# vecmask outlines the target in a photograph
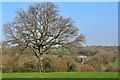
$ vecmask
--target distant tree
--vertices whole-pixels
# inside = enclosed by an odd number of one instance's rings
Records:
[[[74,44],[75,45],[80,45],[83,41],[84,43],[85,38],[81,33],[79,36],[78,31],[79,30],[75,27],[74,22],[71,18],[64,18],[64,17],[59,15],[59,8],[55,4],[48,2],[45,2],[41,3],[37,3],[33,5],[30,5],[27,11],[21,10],[23,9],[17,10],[17,15],[14,21],[7,23],[4,26],[4,30],[6,37],[6,42],[15,46],[18,46],[20,50],[24,50],[27,48],[31,49],[33,51],[33,55],[36,56],[41,62],[42,56],[43,54],[47,54],[49,50],[53,47],[59,46],[66,47],[67,47]]]

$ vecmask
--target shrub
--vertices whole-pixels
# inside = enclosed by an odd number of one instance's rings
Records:
[[[76,64],[80,64],[77,62],[76,63],[76,58],[74,56],[70,56],[65,58],[64,58],[67,63],[67,68],[69,72],[72,71],[72,72],[75,71],[76,65]]]
[[[61,58],[57,58],[59,59],[52,59],[52,67],[50,71],[55,72],[66,72],[67,70],[67,65],[66,61]]]
[[[95,69],[91,66],[87,64],[82,64],[80,65],[76,65],[76,70],[74,71],[79,72],[95,72]]]
[[[92,58],[88,60],[88,64],[93,66],[94,67],[96,71],[110,71],[110,68],[112,71],[112,69],[109,65],[109,69],[106,65],[107,65],[115,61],[117,57],[117,55],[113,52],[108,52],[102,51],[104,52],[98,53],[95,55],[91,57]]]
[[[69,55],[70,53],[70,51],[64,48],[58,48],[56,49],[52,49],[51,52],[52,54],[57,55],[61,57],[64,55]]]
[[[104,64],[98,64],[100,63],[96,64],[91,65],[94,67],[95,71],[100,72],[102,72],[106,70],[104,66],[102,65]]]
[[[51,59],[47,57],[45,58],[44,58],[43,62],[44,72],[50,72],[50,70],[52,65],[51,60]]]
[[[92,56],[96,54],[97,53],[96,49],[95,51],[89,50],[82,50],[78,53],[86,56]]]
[[[74,64],[70,62],[67,63],[68,71],[68,72],[73,71],[75,71],[75,64]]]
[[[99,64],[97,63],[102,64],[108,64],[114,61],[116,61],[114,60],[118,57],[113,53],[99,53],[97,54],[92,57],[91,58],[88,62],[88,63],[95,64]]]
[[[104,71],[109,72],[120,72],[120,68],[119,67],[115,68],[110,65],[108,65],[107,69]]]
[[[13,61],[12,59],[6,58],[6,60],[4,59],[2,60],[6,62],[3,63],[2,71],[5,72],[19,72],[20,70],[21,65],[18,64],[17,61]]]
[[[14,68],[13,69],[15,61],[12,60],[12,56],[11,58],[7,55],[9,54],[3,54],[2,57],[2,71],[5,72],[12,72]]]
[[[25,72],[29,71],[29,72],[33,70],[30,70],[32,69],[28,70],[29,68],[26,67],[27,63],[30,63],[28,62],[30,59],[34,62],[36,62],[36,58],[35,58],[29,54],[28,53],[24,53],[24,54],[23,53],[19,54],[19,53],[16,52],[15,48],[4,48],[4,51],[2,52],[4,52],[2,56],[3,66],[3,70],[2,68],[3,72]],[[21,54],[23,54],[22,56]],[[20,54],[21,56],[19,56]],[[8,51],[9,50],[11,51]]]
[[[34,67],[34,64],[31,62],[26,62],[25,64],[24,62],[24,66],[28,71],[30,69],[31,71]]]

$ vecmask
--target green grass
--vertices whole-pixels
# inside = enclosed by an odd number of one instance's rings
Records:
[[[118,77],[118,73],[116,72],[52,72],[48,73],[3,73],[2,76],[4,78],[117,78]]]
[[[2,77],[2,73],[0,71],[0,80]]]
[[[112,67],[114,68],[118,68],[118,67],[120,63],[120,58],[118,58],[115,60],[116,61],[112,63]]]
[[[114,68],[118,67],[118,57],[115,61],[115,62],[112,63],[112,67]]]

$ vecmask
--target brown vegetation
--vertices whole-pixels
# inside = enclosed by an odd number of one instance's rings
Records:
[[[88,62],[85,64],[78,63],[76,60],[77,57],[76,54],[64,55],[61,57],[58,56],[60,55],[54,55],[52,54],[44,55],[43,58],[44,65],[43,63],[44,68],[44,72],[89,72],[100,71],[98,72],[105,71],[119,71],[119,69],[117,68],[113,68],[113,67],[109,65],[116,60],[118,53],[116,50],[117,49],[110,51],[109,52],[107,47],[107,52],[104,48],[104,50],[100,50],[100,47],[98,51],[95,55],[91,56],[88,56]],[[20,53],[16,52],[16,49],[12,47],[13,48],[8,47],[3,49],[3,53],[2,58],[3,58],[3,62],[2,69],[3,67],[3,72],[37,72],[39,71],[38,60],[35,56],[31,56],[33,55],[26,52],[22,52],[21,51],[22,55]],[[21,56],[18,55],[20,54]]]

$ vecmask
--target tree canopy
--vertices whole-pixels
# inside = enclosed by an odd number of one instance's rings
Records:
[[[27,11],[25,11],[21,9],[17,10],[17,15],[14,20],[10,22],[5,24],[4,27],[4,32],[6,36],[6,42],[13,45],[18,46],[20,50],[24,50],[24,49],[28,48],[32,50],[34,55],[38,58],[39,58],[39,56],[45,53],[49,53],[47,52],[53,47],[61,46],[64,47],[68,47],[72,45],[77,46],[81,45],[85,40],[85,36],[82,34],[80,34],[78,28],[75,27],[75,23],[70,17],[66,18],[60,15],[59,12],[60,12],[58,6],[52,3],[48,2],[45,2],[41,3],[37,3],[33,5],[30,5]]]

